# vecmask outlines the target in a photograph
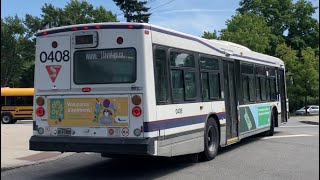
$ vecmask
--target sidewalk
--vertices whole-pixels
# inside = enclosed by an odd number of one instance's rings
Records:
[[[1,124],[1,171],[27,165],[36,164],[53,160],[71,155],[73,153],[67,153],[51,152],[47,152],[33,151],[29,150],[29,140],[32,135],[32,122],[18,121],[17,124]]]

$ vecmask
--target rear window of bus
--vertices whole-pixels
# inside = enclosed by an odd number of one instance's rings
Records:
[[[134,83],[136,80],[136,50],[133,48],[123,48],[121,49],[112,49],[94,50],[90,50],[76,51],[74,54],[74,83],[79,85],[82,84],[103,84],[126,83]]]

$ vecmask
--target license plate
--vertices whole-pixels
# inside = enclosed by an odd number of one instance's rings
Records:
[[[57,131],[57,135],[60,136],[71,136],[71,128],[58,128]]]

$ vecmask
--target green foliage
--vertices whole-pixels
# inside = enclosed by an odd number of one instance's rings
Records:
[[[43,13],[41,16],[42,16],[42,21],[45,22],[49,22],[51,26],[57,27],[62,26],[76,24],[94,23],[105,22],[115,22],[117,21],[116,17],[111,11],[107,11],[106,9],[101,6],[97,8],[94,8],[93,5],[88,3],[89,2],[83,1],[72,0],[63,8],[59,8],[55,7],[51,4],[49,4],[45,3],[45,4],[41,9]]]
[[[249,48],[254,51],[264,53],[268,50],[270,41],[271,31],[270,27],[268,27],[266,22],[264,18],[260,16],[256,15],[252,13],[247,13],[243,14],[239,14],[232,17],[232,19],[226,22],[228,28],[221,30],[221,39],[224,40],[229,41],[243,45]]]
[[[297,53],[296,51],[289,47],[284,43],[277,45],[276,50],[276,52],[275,56],[283,60],[286,66],[287,73],[288,72],[293,72],[295,68],[297,61],[297,56],[296,58]]]
[[[305,0],[299,0],[295,3],[290,0],[241,0],[238,10],[239,13],[244,14],[249,12],[265,18],[267,24],[271,29],[270,41],[268,54],[279,57],[285,62],[287,75],[287,82],[290,109],[293,110],[300,108],[305,104],[319,104],[319,57],[319,21],[312,16],[317,8],[313,6],[312,3]]]
[[[286,69],[288,94],[290,110],[294,110],[301,107],[305,104],[309,104],[315,100],[319,99],[319,67],[318,69],[319,62],[318,57],[313,49],[309,47],[301,51],[301,57],[297,57],[297,52],[289,47],[285,44],[279,44],[276,49],[276,56],[280,58],[284,61],[286,65]]]
[[[10,16],[3,19],[1,17],[1,86],[18,85],[21,78],[22,73],[31,66],[32,62],[30,58],[32,52],[29,51],[30,46],[32,47],[33,45],[26,34],[26,28],[23,23],[23,21],[16,16],[12,17]]]
[[[285,30],[287,30],[288,26],[289,19],[291,18],[292,13],[293,5],[291,0],[241,0],[240,2],[240,6],[237,10],[238,12],[242,14],[246,13],[251,12],[257,15],[261,16],[265,18],[268,25],[268,26],[272,27],[272,33],[278,36],[282,36]]]
[[[146,7],[147,1],[129,0],[113,0],[118,7],[119,7],[122,12],[123,10],[124,17],[126,18],[127,22],[135,22],[148,23],[151,13],[146,13],[148,12],[150,8]]]
[[[275,49],[277,45],[285,42],[300,54],[302,49],[307,47],[316,48],[318,47],[319,37],[319,24],[318,20],[312,17],[317,7],[314,7],[312,3],[305,0],[298,0],[295,4],[290,0],[240,0],[240,7],[236,10],[242,14],[250,12],[265,18],[268,26],[271,27],[272,36],[270,40],[270,51],[268,51],[268,54],[273,55],[275,54]]]
[[[227,28],[222,30],[220,39],[230,41],[244,45],[255,51],[266,53],[272,56],[276,56],[283,60],[286,66],[287,84],[290,109],[293,110],[300,108],[306,103],[317,102],[312,104],[319,104],[319,50],[319,21],[312,16],[317,8],[311,2],[304,0],[298,0],[295,2],[291,0],[240,0],[240,6],[237,10],[239,14],[227,21]],[[262,27],[267,27],[266,30]]]
[[[294,6],[292,16],[289,21],[288,24],[289,28],[288,29],[287,44],[289,44],[293,49],[301,51],[303,49],[307,47],[315,48],[319,47],[318,42],[319,44],[319,24],[318,20],[312,17],[312,16],[317,8],[313,6],[311,2],[308,2],[304,0],[298,0]]]
[[[101,6],[96,8],[92,5],[85,1],[72,0],[63,8],[58,8],[50,4],[45,3],[41,9],[42,13],[41,17],[32,16],[28,14],[26,15],[24,20],[20,19],[16,16],[12,17],[1,18],[1,86],[6,86],[13,85],[17,87],[33,87],[34,68],[35,50],[35,40],[34,33],[41,29],[44,24],[48,22],[51,26],[60,26],[74,24],[108,22],[116,22],[117,20],[115,15]]]
[[[211,39],[218,39],[217,31],[215,29],[214,32],[204,31],[202,37],[202,38]]]

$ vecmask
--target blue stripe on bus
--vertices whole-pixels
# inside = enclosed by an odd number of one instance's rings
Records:
[[[149,132],[173,128],[190,125],[206,122],[205,121],[208,115],[206,114],[204,115],[192,116],[186,117],[169,119],[157,121],[148,122],[144,122],[144,132]],[[221,112],[216,114],[220,120],[225,118],[225,113],[223,112]]]

